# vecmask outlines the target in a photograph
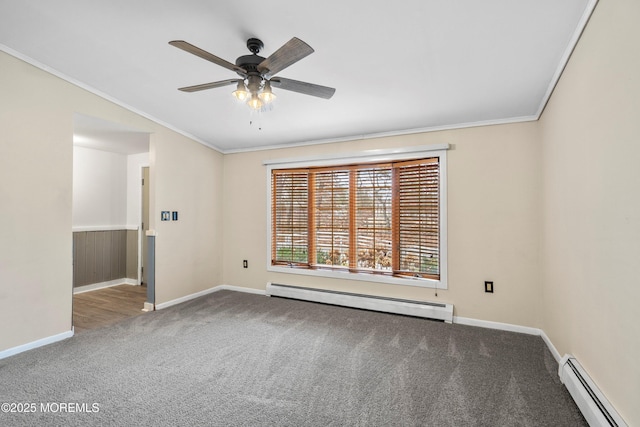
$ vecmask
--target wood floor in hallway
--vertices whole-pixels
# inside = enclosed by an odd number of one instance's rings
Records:
[[[139,315],[144,314],[142,310],[146,297],[147,290],[146,286],[137,286],[125,284],[76,294],[75,293],[73,299],[73,322],[75,333],[107,326],[122,320]]]

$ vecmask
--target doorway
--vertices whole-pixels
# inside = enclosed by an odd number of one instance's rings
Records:
[[[133,313],[138,314],[145,307],[146,289],[140,285],[145,284],[144,265],[146,257],[145,231],[149,226],[149,146],[150,134],[92,117],[74,114],[73,156],[73,286],[73,311],[74,325],[78,323],[79,330],[86,329],[77,320],[82,316],[82,323],[98,325],[116,321]],[[145,186],[140,185],[146,170]],[[141,292],[144,296],[141,302],[136,299]]]
[[[112,325],[122,320],[137,316],[145,312],[140,309],[146,300],[146,287],[123,284],[81,293],[75,294],[73,298],[73,326],[76,333]]]

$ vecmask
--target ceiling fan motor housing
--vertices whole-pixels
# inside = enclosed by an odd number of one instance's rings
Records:
[[[252,55],[247,55],[241,56],[236,59],[236,65],[246,70],[249,76],[254,75],[258,75],[262,74],[258,70],[258,65],[266,59],[258,55],[260,51],[264,46],[262,41],[256,38],[251,38],[247,40],[247,47],[252,53]]]
[[[247,41],[247,46],[248,50],[254,54],[258,54],[260,51],[264,46],[263,42],[259,39],[255,38],[249,38]]]
[[[259,64],[266,59],[256,54],[246,55],[240,57],[236,59],[236,65],[246,70],[248,75],[255,73],[260,74],[257,68]]]

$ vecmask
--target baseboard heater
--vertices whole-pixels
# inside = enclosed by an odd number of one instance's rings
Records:
[[[569,392],[587,421],[591,427],[599,426],[606,427],[612,426],[617,427],[627,427],[627,425],[617,412],[605,397],[576,359],[570,355],[565,355],[561,360],[559,366],[559,375],[562,382]]]
[[[267,283],[266,291],[267,295],[343,306],[392,313],[441,320],[447,323],[452,323],[453,317],[453,304],[427,302],[367,295],[337,291],[271,283]]]

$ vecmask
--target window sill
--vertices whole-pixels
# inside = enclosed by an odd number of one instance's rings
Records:
[[[447,284],[445,279],[436,280],[423,278],[416,278],[391,276],[363,273],[354,273],[346,271],[318,270],[295,267],[276,266],[268,265],[267,270],[270,272],[293,274],[347,280],[353,280],[380,283],[394,285],[400,285],[421,287],[428,288],[447,289]]]

